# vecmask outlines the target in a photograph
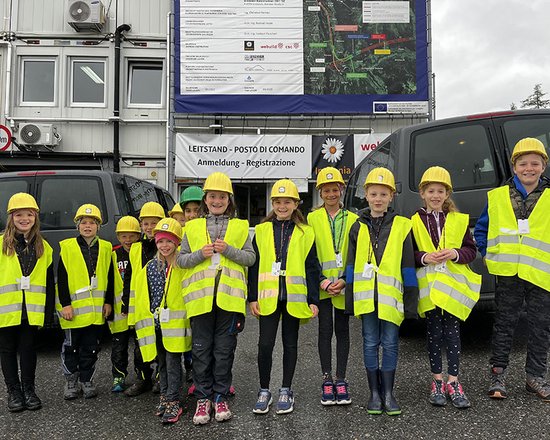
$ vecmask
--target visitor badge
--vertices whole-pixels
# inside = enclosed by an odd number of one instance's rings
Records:
[[[211,263],[209,267],[211,269],[218,269],[221,259],[221,254],[217,253],[215,253],[209,258],[211,259]]]
[[[374,265],[370,263],[365,263],[364,268],[362,275],[362,277],[368,280],[372,279],[374,275],[375,269]]]
[[[280,276],[281,262],[273,262],[272,265],[272,276]]]
[[[20,280],[20,289],[22,290],[26,290],[30,289],[30,276],[22,276]]]
[[[436,272],[445,273],[447,272],[446,262],[441,263],[437,264],[436,264],[434,269],[435,269]]]
[[[336,267],[338,268],[342,268],[343,266],[343,261],[342,254],[340,253],[336,253]]]
[[[529,220],[527,219],[519,219],[518,222],[518,229],[520,234],[529,234],[530,232],[529,224]]]
[[[160,311],[160,317],[159,319],[161,323],[165,323],[169,322],[169,308],[162,308]]]
[[[97,275],[96,277],[95,275],[91,277],[90,282],[90,287],[92,290],[97,289],[98,285]]]

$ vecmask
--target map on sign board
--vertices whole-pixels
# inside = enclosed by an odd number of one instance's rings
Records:
[[[375,100],[380,113],[381,104],[391,102],[428,102],[428,77],[426,0],[381,0],[377,1],[339,0],[186,0],[176,0],[176,53],[175,110],[179,113],[373,113]],[[403,113],[413,113],[428,106],[398,105]]]

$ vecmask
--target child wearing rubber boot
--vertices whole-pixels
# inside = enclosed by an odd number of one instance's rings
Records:
[[[111,254],[112,244],[97,237],[102,220],[99,208],[92,204],[84,204],[78,209],[74,218],[79,234],[77,238],[66,239],[60,242],[60,257],[58,267],[56,305],[60,324],[65,333],[61,356],[66,382],[64,390],[64,400],[72,400],[78,398],[81,388],[85,399],[96,397],[98,393],[93,381],[99,348],[99,341],[105,318],[110,316],[113,304],[114,276]]]
[[[182,384],[182,372],[181,365],[182,353],[191,348],[191,331],[180,286],[185,272],[175,265],[182,234],[182,227],[175,219],[166,218],[159,221],[154,229],[154,237],[158,251],[156,256],[146,264],[144,270],[140,271],[136,279],[135,314],[136,318],[135,327],[139,345],[144,361],[149,362],[157,357],[159,368],[160,398],[155,414],[161,417],[164,424],[172,424],[178,421],[182,413],[179,391]]]
[[[318,315],[320,269],[315,250],[315,238],[313,228],[307,225],[298,207],[300,199],[296,185],[291,180],[281,179],[272,186],[271,197],[273,209],[261,224],[256,226],[253,244],[257,257],[256,263],[249,270],[249,305],[252,315],[259,319],[258,364],[260,380],[260,388],[257,401],[253,409],[254,414],[268,414],[272,400],[272,395],[269,389],[271,376],[273,352],[280,320],[282,324],[283,364],[283,377],[276,407],[276,414],[285,414],[293,411],[295,401],[292,389],[292,382],[297,362],[299,329],[301,321],[306,321]]]
[[[216,172],[209,175],[205,181],[203,188],[205,194],[201,202],[200,217],[187,222],[177,265],[186,270],[182,285],[187,314],[190,319],[193,337],[192,352],[193,376],[197,405],[193,420],[194,425],[208,424],[213,408],[215,421],[221,422],[231,419],[232,415],[228,402],[232,380],[232,370],[238,334],[244,327],[247,291],[246,280],[246,268],[254,263],[255,256],[249,236],[248,221],[235,218],[236,210],[231,180],[224,173]]]
[[[488,393],[492,399],[502,399],[507,397],[505,377],[512,345],[514,331],[525,303],[528,327],[526,365],[526,389],[545,401],[550,401],[550,385],[546,380],[548,351],[550,340],[550,241],[548,232],[550,228],[550,181],[543,174],[548,162],[548,155],[543,142],[534,138],[525,138],[518,141],[513,150],[511,158],[514,176],[502,186],[488,192],[488,204],[477,222],[474,233],[478,248],[485,261],[489,273],[497,276],[497,285],[495,294],[496,312],[493,328],[492,353],[490,360],[491,370],[491,383]]]
[[[141,208],[139,218],[142,235],[141,239],[137,242],[132,244],[129,255],[129,262],[126,268],[124,283],[122,302],[122,312],[128,314],[128,325],[133,328],[135,321],[134,311],[135,291],[135,280],[138,274],[145,266],[157,253],[157,249],[153,235],[153,231],[158,222],[166,216],[163,208],[158,202],[145,202]],[[158,394],[158,381],[156,375],[155,362],[143,362],[137,339],[134,332],[134,361],[136,376],[136,382],[124,391],[124,394],[129,397],[134,397],[151,390]]]
[[[346,272],[346,310],[361,318],[363,339],[364,359],[370,392],[367,410],[369,414],[380,414],[397,415],[401,414],[401,408],[395,398],[393,392],[398,355],[399,327],[405,316],[404,295],[414,297],[418,295],[412,241],[410,234],[411,220],[396,214],[389,206],[394,196],[396,188],[393,174],[388,169],[380,167],[374,169],[368,174],[364,184],[368,208],[361,212],[359,219],[351,228],[350,233]],[[379,351],[382,347],[382,361],[380,366]]]
[[[129,328],[128,323],[127,314],[122,312],[123,305],[122,301],[124,280],[126,273],[126,269],[129,263],[129,254],[132,244],[136,242],[140,239],[141,232],[138,220],[131,216],[124,216],[117,222],[116,229],[116,234],[120,244],[114,247],[112,255],[114,270],[114,294],[113,319],[107,322],[112,336],[111,359],[112,364],[113,384],[111,390],[113,392],[122,392],[125,388],[125,381],[128,374],[128,349],[130,340],[134,332]],[[134,364],[139,364],[139,358],[138,361],[134,360]]]
[[[435,165],[424,172],[419,185],[419,192],[424,204],[412,217],[412,225],[419,290],[418,314],[427,319],[427,342],[431,371],[433,376],[429,401],[433,406],[445,406],[449,397],[454,407],[462,410],[471,406],[458,379],[461,347],[460,332],[460,321],[465,321],[478,300],[481,286],[481,276],[473,272],[468,265],[475,259],[477,250],[469,229],[469,215],[459,213],[450,197],[452,192],[451,178],[447,170]],[[442,366],[442,350],[446,348],[448,381],[443,381]]]
[[[345,183],[339,170],[332,167],[326,167],[318,172],[316,187],[324,203],[307,216],[308,224],[314,228],[317,254],[322,270],[320,288],[320,296],[318,322],[318,348],[323,378],[321,398],[321,404],[327,406],[336,404],[341,405],[350,404],[351,400],[346,375],[350,343],[349,334],[349,315],[345,313],[345,269],[350,228],[359,216],[343,208],[341,201]],[[336,337],[336,376],[332,377],[332,344],[333,332]]]
[[[27,409],[34,410],[41,408],[42,403],[35,391],[35,376],[37,361],[37,355],[35,345],[38,329],[52,320],[54,311],[55,285],[52,257],[52,248],[43,238],[40,232],[39,209],[35,199],[28,193],[16,193],[8,200],[6,228],[0,236],[0,290],[2,294],[2,305],[5,310],[0,315],[0,361],[8,394],[8,411],[17,412]]]

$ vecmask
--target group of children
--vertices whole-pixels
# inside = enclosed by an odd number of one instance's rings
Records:
[[[346,374],[350,346],[349,315],[361,318],[364,361],[370,393],[366,411],[371,414],[399,415],[402,411],[393,392],[397,366],[399,326],[405,317],[419,315],[426,318],[428,354],[432,377],[429,403],[442,407],[449,400],[457,409],[471,406],[459,382],[460,322],[466,320],[479,297],[481,277],[469,269],[479,247],[490,273],[498,276],[489,397],[506,398],[505,377],[512,338],[524,298],[527,304],[529,330],[526,388],[545,400],[550,400],[550,386],[545,380],[550,324],[548,214],[548,181],[542,174],[549,158],[541,141],[527,137],[516,144],[512,157],[514,179],[488,193],[488,205],[475,227],[475,243],[469,229],[469,215],[459,213],[451,200],[452,184],[448,171],[437,166],[425,170],[418,188],[423,205],[410,219],[396,214],[390,206],[397,189],[392,172],[385,168],[374,168],[363,183],[368,207],[357,215],[343,208],[341,201],[345,183],[338,169],[329,167],[319,171],[316,187],[324,203],[303,219],[297,186],[289,179],[277,180],[271,191],[272,210],[250,238],[248,221],[237,219],[231,179],[221,172],[212,173],[201,188],[189,187],[166,219],[162,207],[151,201],[142,206],[139,222],[131,216],[120,219],[116,230],[120,245],[116,247],[97,237],[102,220],[98,207],[85,203],[74,215],[79,237],[62,240],[55,296],[51,247],[41,238],[37,203],[29,194],[17,193],[9,200],[7,227],[0,239],[0,341],[1,363],[9,396],[8,410],[38,409],[42,405],[34,390],[36,355],[33,344],[37,329],[52,315],[54,299],[64,337],[61,362],[66,379],[64,399],[98,395],[93,381],[101,328],[107,318],[112,335],[113,391],[135,396],[154,387],[158,379],[160,398],[155,413],[165,423],[175,423],[181,415],[180,390],[183,384],[182,357],[188,376],[192,370],[192,393],[198,398],[193,423],[206,424],[212,417],[220,423],[233,417],[227,399],[232,393],[232,369],[238,334],[244,328],[247,302],[251,315],[259,319],[258,364],[260,386],[253,413],[267,414],[273,401],[270,384],[276,334],[281,320],[283,352],[282,385],[277,392],[276,413],[291,413],[295,407],[292,383],[297,362],[299,325],[318,317],[318,347],[322,374],[321,405],[350,405],[351,399]],[[134,363],[138,380],[126,389],[129,339],[135,339]],[[332,336],[336,335],[336,370],[332,369]],[[447,378],[443,372],[442,351],[447,355]],[[22,371],[19,379],[17,353]]]

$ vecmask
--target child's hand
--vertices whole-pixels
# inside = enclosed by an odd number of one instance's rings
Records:
[[[205,245],[204,245],[202,249],[202,254],[205,259],[209,258],[213,255],[214,251],[214,245],[210,243]]]
[[[315,318],[317,317],[319,310],[316,304],[310,304],[309,307],[313,314],[313,316],[311,317]]]
[[[220,239],[218,239],[213,243],[214,249],[214,251],[221,254],[222,253],[226,250],[227,246],[228,246],[226,242]]]
[[[343,279],[339,279],[339,280],[333,283],[331,283],[327,289],[327,293],[331,295],[336,295],[340,294],[340,293],[345,286],[345,282]]]
[[[103,314],[104,318],[108,318],[112,311],[112,306],[109,304],[104,304],[103,307]]]
[[[74,311],[72,305],[67,305],[69,306],[64,306],[61,310],[61,315],[63,319],[70,321],[72,320],[74,315]]]
[[[255,301],[249,303],[249,307],[252,315],[256,317],[259,317],[260,315],[260,310],[259,305],[257,301]]]
[[[440,257],[442,262],[450,260],[454,260],[458,258],[458,252],[454,249],[443,249],[439,251]]]

